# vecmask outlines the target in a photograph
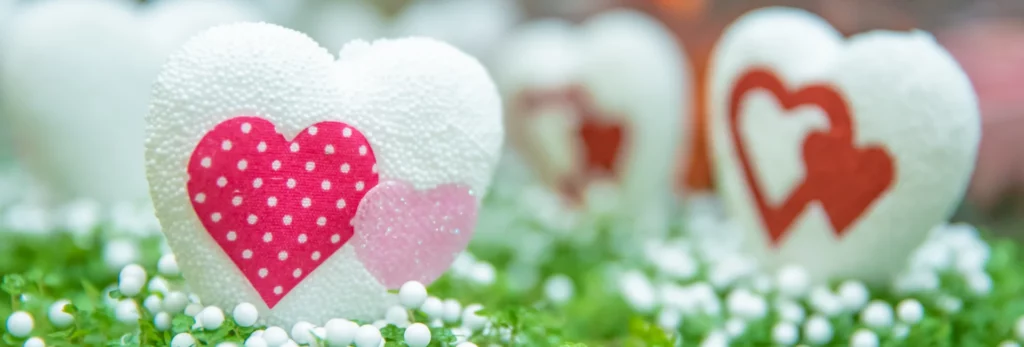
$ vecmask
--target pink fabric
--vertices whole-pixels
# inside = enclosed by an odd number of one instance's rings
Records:
[[[375,157],[368,141],[357,129],[340,122],[320,122],[306,129],[289,142],[269,121],[255,117],[236,117],[223,122],[207,133],[197,145],[188,164],[188,192],[194,209],[203,226],[250,282],[269,307],[273,308],[280,300],[351,238],[354,232],[351,222],[361,201],[378,182]]]
[[[476,221],[478,208],[476,198],[471,195],[468,187],[451,184],[442,185],[430,190],[419,191],[406,182],[384,181],[366,195],[354,221],[357,236],[353,241],[356,246],[356,254],[371,274],[387,287],[393,289],[398,288],[407,281],[414,280],[427,284],[431,283],[447,270],[457,255],[465,249],[471,238]]]

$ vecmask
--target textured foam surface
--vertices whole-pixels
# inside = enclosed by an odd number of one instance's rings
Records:
[[[888,278],[934,226],[948,218],[958,204],[972,172],[980,136],[977,99],[966,76],[952,58],[927,33],[875,31],[845,39],[821,18],[797,9],[771,8],[752,12],[738,20],[726,32],[713,54],[709,96],[714,154],[721,191],[729,212],[751,232],[746,242],[768,268],[796,262],[808,268],[817,282],[830,277],[859,278],[877,283]],[[729,111],[731,93],[744,75],[749,77],[752,69],[766,71],[777,78],[785,91],[768,93],[764,84],[738,96],[736,131],[741,148],[733,141]],[[774,247],[766,229],[778,222],[763,222],[755,191],[770,209],[785,210],[784,205],[800,196],[808,201],[792,217],[779,244]],[[841,101],[817,104],[810,99],[822,100],[826,90],[834,91]],[[798,100],[797,90],[813,90],[817,95]],[[751,167],[753,182],[744,179],[744,165]],[[837,108],[849,110],[849,118],[838,116]],[[738,147],[747,153],[745,161],[740,159]]]
[[[669,200],[671,178],[686,131],[683,121],[688,113],[691,78],[688,63],[682,51],[666,28],[644,14],[627,10],[616,10],[597,16],[578,26],[560,20],[543,20],[527,24],[513,33],[501,52],[495,65],[496,77],[507,100],[507,121],[511,141],[540,179],[557,189],[559,181],[577,169],[587,147],[578,143],[587,131],[574,130],[580,123],[581,106],[566,102],[549,102],[537,107],[523,107],[530,95],[559,94],[578,85],[588,101],[586,107],[608,127],[615,124],[624,128],[620,146],[615,152],[614,175],[618,182],[622,213],[635,216],[658,209]],[[604,140],[582,142],[600,145],[612,143],[615,137],[599,136]]]
[[[359,130],[370,142],[381,180],[399,180],[424,191],[445,184],[466,185],[478,203],[489,184],[503,140],[500,102],[495,88],[485,70],[474,59],[443,43],[426,39],[404,39],[371,43],[357,42],[347,45],[337,61],[314,41],[298,32],[267,24],[240,24],[214,28],[190,41],[168,61],[155,86],[153,104],[147,120],[147,173],[157,214],[187,280],[206,303],[229,307],[243,301],[255,303],[267,323],[287,325],[302,320],[322,325],[329,318],[378,319],[393,299],[357,259],[351,241],[330,257],[270,310],[239,270],[212,239],[193,210],[186,188],[186,164],[202,136],[229,118],[248,115],[266,119],[287,139],[293,139],[312,124],[327,121],[342,122]]]
[[[147,110],[149,90],[167,54],[193,35],[216,24],[257,19],[256,15],[241,3],[226,1],[185,0],[160,2],[151,6],[137,6],[126,1],[84,0],[55,0],[26,4],[4,33],[3,55],[0,59],[0,99],[4,100],[2,114],[14,137],[17,156],[45,186],[54,200],[90,198],[106,203],[143,201],[147,199],[143,154],[143,118]]]

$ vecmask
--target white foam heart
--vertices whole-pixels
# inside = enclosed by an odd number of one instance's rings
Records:
[[[140,7],[125,1],[85,0],[56,0],[28,4],[11,24],[0,62],[0,97],[17,146],[17,156],[48,189],[52,200],[88,198],[107,203],[145,201],[148,197],[143,165],[143,118],[147,110],[149,89],[167,54],[194,34],[213,25],[259,18],[244,3],[229,1],[184,0],[168,1]]]
[[[807,267],[816,281],[832,277],[848,277],[874,281],[886,280],[925,237],[929,229],[947,219],[958,204],[973,169],[980,136],[978,106],[970,82],[955,61],[925,32],[873,31],[845,39],[825,21],[800,9],[772,8],[750,12],[727,29],[712,56],[709,103],[717,181],[730,214],[749,230],[748,246],[769,268],[792,262]],[[809,155],[822,171],[809,175],[803,151],[805,141],[834,142],[849,138],[840,148],[857,148],[860,160],[845,161],[841,153],[816,145]],[[759,69],[777,77],[784,91],[771,94]],[[829,119],[826,108],[848,110],[849,120]],[[753,184],[747,181],[739,149],[747,153]],[[855,161],[870,169],[856,175],[842,165]],[[777,246],[768,240],[770,225],[784,233]],[[791,220],[781,216],[784,202],[806,202],[790,205]],[[836,95],[843,101],[825,102],[829,107],[811,102]],[[733,93],[734,88],[750,81],[750,93]],[[730,121],[730,100],[736,97],[736,122]],[[762,213],[756,201],[759,189],[769,213]],[[824,198],[840,213],[826,213]],[[791,104],[782,108],[780,99]],[[823,161],[821,153],[833,157]],[[835,175],[825,179],[822,173]],[[837,237],[837,228],[845,232]]]
[[[378,319],[393,300],[357,259],[351,243],[345,245],[270,309],[205,229],[193,209],[186,188],[189,177],[186,165],[201,138],[216,125],[238,116],[258,116],[274,124],[277,131],[290,140],[311,125],[323,121],[340,121],[355,127],[369,140],[381,178],[408,182],[420,190],[452,182],[471,187],[478,200],[487,189],[503,142],[500,99],[490,78],[479,62],[450,46],[430,39],[405,39],[349,43],[337,59],[302,33],[267,24],[237,24],[212,29],[192,40],[168,61],[155,86],[153,104],[148,118],[147,169],[154,204],[168,241],[190,286],[208,303],[228,308],[242,301],[256,304],[267,323],[287,326],[299,320],[322,324],[329,318]]]
[[[615,164],[617,174],[615,199],[620,201],[617,209],[623,214],[636,216],[659,208],[671,195],[671,182],[677,152],[682,146],[691,80],[688,63],[683,52],[666,28],[646,15],[631,10],[616,10],[595,17],[578,26],[559,20],[542,20],[525,25],[513,33],[501,51],[495,65],[496,76],[506,98],[510,138],[518,151],[526,157],[541,181],[556,189],[560,181],[580,165],[582,150],[576,130],[578,108],[568,103],[553,102],[527,111],[520,107],[524,94],[551,91],[558,92],[572,85],[582,86],[600,116],[624,125],[623,137]]]

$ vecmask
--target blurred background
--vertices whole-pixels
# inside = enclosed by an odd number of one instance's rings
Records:
[[[645,123],[622,131],[608,124],[591,130],[544,135],[541,130],[511,131],[508,164],[499,174],[496,191],[518,192],[517,186],[538,183],[569,211],[586,199],[580,191],[578,180],[571,184],[553,168],[571,161],[563,171],[590,177],[590,171],[601,169],[600,152],[613,152],[604,170],[630,172],[659,172],[652,176],[671,178],[667,183],[671,207],[652,219],[663,219],[689,200],[713,191],[714,183],[706,153],[704,79],[709,54],[724,27],[746,11],[775,4],[807,9],[825,18],[847,35],[877,29],[906,30],[916,28],[931,32],[960,62],[974,83],[981,101],[984,137],[974,179],[958,218],[1010,232],[1024,214],[1024,150],[1024,138],[1016,134],[1024,129],[1024,2],[1013,0],[419,0],[148,0],[88,0],[77,1],[57,0],[0,0],[0,159],[4,164],[5,186],[0,186],[0,204],[26,200],[48,208],[83,199],[106,204],[149,200],[141,176],[141,120],[146,111],[148,87],[163,58],[192,35],[214,25],[242,20],[271,22],[302,31],[335,53],[349,40],[419,35],[442,39],[477,57],[491,70],[506,101],[510,122],[521,116],[513,101],[523,92],[555,84],[568,86],[587,73],[567,73],[583,63],[568,63],[571,52],[538,58],[532,70],[545,72],[531,82],[509,82],[510,61],[526,62],[517,55],[544,45],[522,45],[523,29],[558,18],[560,25],[580,25],[613,10],[634,9],[658,28],[642,32],[671,38],[665,42],[638,36],[622,41],[648,41],[661,46],[666,59],[654,68],[667,74],[665,84],[627,86],[669,101],[651,117],[630,117],[630,111],[645,112],[637,105],[617,105],[600,95],[589,95],[591,106],[569,105],[593,113],[625,113],[626,123]],[[645,136],[640,129],[667,126],[678,129],[658,136],[673,137],[649,148],[666,167],[626,159],[617,142]],[[515,143],[535,142],[554,137],[540,152],[558,152],[551,148],[566,147],[566,156],[539,160]],[[572,40],[586,41],[585,35],[569,36],[556,47],[624,60],[639,58],[571,45]],[[627,181],[632,173],[612,174],[613,180]],[[652,191],[651,187],[626,187],[621,190]],[[556,172],[551,180],[544,178],[546,170]]]

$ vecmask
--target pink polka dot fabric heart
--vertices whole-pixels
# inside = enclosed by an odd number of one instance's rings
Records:
[[[246,277],[270,308],[350,239],[353,234],[352,219],[361,200],[378,182],[375,157],[369,143],[359,131],[341,122],[321,122],[309,127],[290,142],[277,132],[271,122],[255,117],[236,117],[219,124],[200,141],[192,155],[188,167],[189,178],[188,187],[193,207],[205,228]]]
[[[433,282],[451,265],[458,253],[462,252],[470,241],[477,217],[477,203],[469,188],[460,185],[446,184],[430,190],[421,191],[404,182],[385,181],[367,194],[353,222],[357,235],[355,240],[356,254],[366,266],[368,271],[389,288],[396,289],[409,280],[415,280],[425,283]]]
[[[169,57],[155,83],[146,128],[146,172],[155,212],[189,288],[207,305],[229,308],[243,302],[255,304],[262,324],[289,327],[302,320],[321,326],[332,318],[378,321],[398,299],[387,290],[410,280],[432,281],[442,274],[470,240],[482,194],[486,192],[499,159],[504,136],[501,101],[489,74],[475,59],[444,43],[422,38],[351,42],[335,57],[304,34],[269,24],[241,23],[214,28],[194,38]]]

